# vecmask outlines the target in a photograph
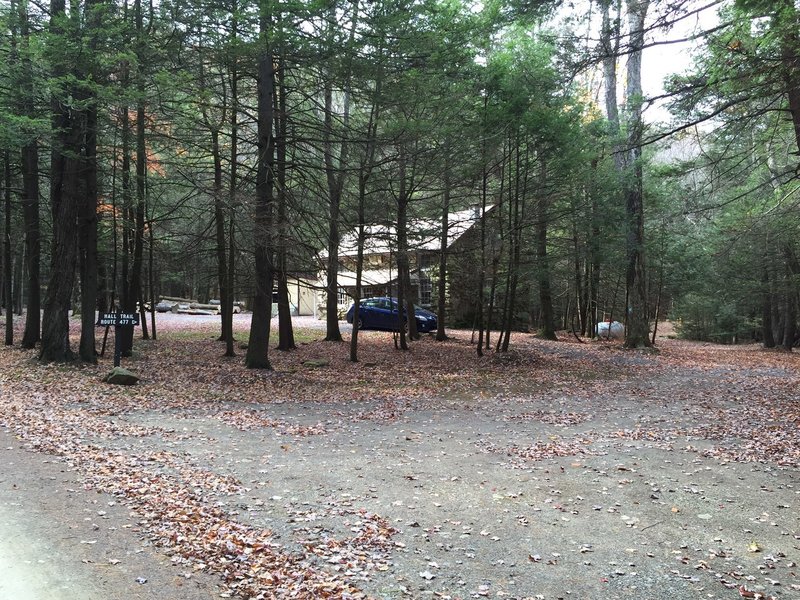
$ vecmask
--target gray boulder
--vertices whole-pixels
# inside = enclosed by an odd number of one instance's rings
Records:
[[[133,385],[137,383],[139,379],[139,377],[133,373],[121,367],[115,367],[109,374],[104,377],[103,381],[110,384],[123,385]]]
[[[307,368],[318,368],[328,366],[330,362],[328,359],[310,359],[303,362],[303,366]]]

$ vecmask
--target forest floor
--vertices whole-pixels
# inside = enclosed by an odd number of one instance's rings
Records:
[[[730,347],[661,339],[658,353],[623,350],[613,343],[544,342],[524,333],[513,336],[511,353],[478,358],[465,331],[440,344],[426,336],[406,354],[394,350],[391,333],[363,332],[360,364],[349,363],[347,344],[319,342],[320,330],[298,330],[298,350],[270,353],[275,371],[247,371],[241,357],[223,359],[215,322],[170,315],[159,319],[158,342],[136,340],[135,356],[122,362],[142,378],[130,388],[102,384],[111,356],[90,367],[39,365],[33,353],[13,347],[0,349],[0,598],[19,600],[182,600],[216,598],[398,598],[671,599],[800,598],[800,355],[767,351],[753,345]],[[238,338],[246,340],[247,315],[237,315]],[[308,359],[328,359],[327,367],[304,367]]]

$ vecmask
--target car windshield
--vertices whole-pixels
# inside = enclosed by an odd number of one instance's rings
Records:
[[[361,307],[377,309],[390,310],[396,310],[397,306],[396,302],[392,300],[385,298],[370,298],[361,301]]]

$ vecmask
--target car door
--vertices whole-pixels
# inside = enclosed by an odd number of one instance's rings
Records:
[[[390,314],[389,321],[387,328],[395,330],[399,329],[399,324],[398,305],[396,299],[387,300],[388,305]]]
[[[361,300],[359,311],[359,317],[364,328],[369,328],[378,326],[376,321],[375,312],[375,301],[372,299]]]
[[[389,301],[386,299],[378,299],[374,310],[375,316],[375,325],[378,327],[383,329],[390,328],[391,316],[391,310]]]

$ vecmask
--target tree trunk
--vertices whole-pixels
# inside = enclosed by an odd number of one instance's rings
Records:
[[[212,154],[214,166],[214,181],[213,192],[215,235],[215,251],[217,266],[217,281],[219,292],[221,331],[220,340],[226,343],[226,356],[233,355],[227,353],[228,347],[232,345],[230,341],[232,337],[232,307],[230,296],[227,257],[227,246],[225,233],[226,221],[223,201],[222,176],[222,161],[219,140],[219,130],[213,127],[211,131],[212,147]]]
[[[791,247],[787,244],[783,249],[785,265],[785,277],[786,281],[784,313],[783,348],[788,351],[791,351],[795,343],[797,332],[797,317],[796,304],[798,292],[795,282],[799,270],[794,259]]]
[[[342,173],[337,177],[333,163],[332,122],[333,98],[332,81],[326,81],[325,88],[324,158],[328,185],[329,201],[329,222],[327,246],[326,301],[326,334],[325,341],[340,342],[342,338],[338,322],[338,279],[339,259],[338,255],[339,237],[339,231]]]
[[[626,101],[629,113],[628,136],[628,149],[626,155],[626,176],[624,180],[626,203],[626,220],[627,224],[626,245],[627,266],[626,270],[627,320],[625,346],[629,348],[650,347],[648,306],[647,301],[647,283],[644,254],[643,170],[641,165],[642,110],[641,63],[645,21],[649,0],[628,0],[628,10],[631,52],[628,57]]]
[[[238,83],[239,78],[237,54],[234,52],[231,65],[230,84],[231,105],[230,110],[230,159],[229,202],[229,234],[228,238],[227,285],[228,292],[227,305],[221,302],[224,318],[227,322],[223,321],[223,329],[229,329],[230,334],[225,338],[226,346],[225,356],[235,357],[233,327],[233,306],[235,291],[235,247],[234,243],[235,225],[235,209],[237,200],[238,154],[238,114],[239,106]],[[238,36],[237,0],[232,0],[231,38],[235,48],[236,47]]]
[[[449,235],[449,220],[451,185],[450,140],[446,140],[444,146],[445,164],[443,182],[443,186],[440,247],[438,271],[438,308],[436,341],[443,341],[447,339],[446,330],[446,300],[447,266]]]
[[[118,303],[120,307],[125,306],[130,295],[130,275],[131,235],[133,219],[131,218],[132,198],[132,192],[130,180],[131,170],[131,135],[130,112],[127,104],[123,104],[121,108],[121,153],[122,157],[121,172],[122,202],[121,211],[121,230],[122,234],[120,259],[119,264],[121,288],[118,297]],[[129,67],[127,63],[122,65],[122,86],[127,92],[129,85]],[[115,245],[115,250],[119,249]]]
[[[97,302],[98,282],[97,238],[98,232],[97,203],[98,199],[97,186],[97,160],[96,156],[97,138],[97,104],[92,98],[87,109],[87,122],[83,174],[83,196],[80,200],[78,233],[79,239],[79,261],[81,288],[81,334],[79,348],[79,354],[82,361],[93,364],[97,362],[96,352],[95,319]],[[87,9],[94,4],[89,2]]]
[[[18,248],[17,256],[14,261],[14,269],[15,273],[14,278],[15,284],[13,287],[15,300],[14,302],[15,314],[21,317],[23,314],[23,302],[24,298],[22,281],[24,281],[24,244],[17,244]]]
[[[149,217],[148,238],[148,269],[150,310],[151,326],[151,337],[154,342],[157,338],[155,310],[156,302],[155,279],[154,260],[154,236],[153,231],[154,223],[152,217]]]
[[[773,19],[777,21],[782,32],[781,39],[781,49],[783,73],[788,101],[788,106],[795,135],[795,142],[800,154],[800,32],[798,32],[798,16],[797,3],[792,0],[780,0],[778,9]]]
[[[615,167],[621,182],[624,177],[625,160],[620,138],[619,109],[617,95],[617,74],[616,65],[619,55],[622,0],[602,0],[602,9],[601,44],[604,53],[603,70],[605,97],[605,107],[608,121]],[[595,319],[592,335],[596,335],[596,325],[600,321],[598,300],[600,283],[599,252],[593,252],[595,269],[592,275]],[[593,200],[593,231],[599,232],[599,215],[596,200]],[[599,236],[594,241],[594,250],[599,250]],[[612,5],[616,10],[616,14],[612,16],[611,11]],[[618,293],[615,287],[614,297]]]
[[[481,150],[482,170],[481,195],[480,230],[480,254],[478,267],[479,271],[475,323],[479,331],[476,349],[477,356],[483,357],[484,300],[484,292],[486,257],[486,224],[485,219],[488,191],[488,169],[487,142],[486,138],[488,134],[486,121],[488,104],[488,94],[483,101]]]
[[[407,297],[409,293],[409,265],[407,231],[407,218],[408,200],[406,186],[406,179],[405,158],[403,149],[401,147],[399,158],[399,191],[397,197],[397,243],[398,247],[397,254],[397,276],[398,286],[397,306],[400,349],[408,350],[406,323],[408,326],[414,317],[413,312],[409,313],[406,305],[411,302]],[[406,316],[405,323],[403,312],[405,308]]]
[[[552,340],[557,340],[554,322],[554,314],[551,287],[551,281],[547,248],[549,209],[549,193],[547,189],[547,173],[544,158],[540,152],[539,160],[540,164],[540,176],[539,180],[540,192],[537,204],[536,233],[536,250],[540,305],[541,311],[540,336],[545,339]]]
[[[142,339],[146,340],[150,339],[148,325],[146,315],[145,301],[144,300],[146,290],[143,285],[142,293],[139,298],[138,304],[138,310],[140,317],[140,326],[142,333]]]
[[[270,0],[261,0],[259,8],[260,16],[260,53],[258,61],[258,102],[257,106],[258,156],[256,177],[255,248],[255,267],[256,287],[248,346],[245,360],[246,368],[272,369],[268,357],[274,271],[273,264],[272,217],[273,203],[275,142],[273,133],[274,111],[274,69],[272,52],[269,41],[272,17]]]
[[[279,338],[278,349],[284,351],[295,349],[288,285],[287,258],[289,239],[289,229],[287,217],[287,150],[288,138],[287,90],[284,80],[283,46],[281,42],[277,60],[278,69],[274,104],[277,108],[275,118],[276,161],[277,181],[278,237],[277,243],[278,257],[278,327]]]
[[[590,261],[590,292],[589,307],[588,332],[591,338],[595,338],[597,331],[597,326],[600,320],[599,311],[599,296],[601,267],[600,244],[600,211],[597,199],[597,195],[594,183],[594,177],[598,161],[594,160],[592,164],[591,218],[591,239],[589,243]]]
[[[495,303],[500,260],[501,254],[497,249],[493,249],[491,285],[490,283],[488,308],[486,321],[485,348],[488,352],[491,347],[491,330],[494,324]]]
[[[4,278],[3,285],[6,309],[5,332],[5,345],[13,345],[13,306],[14,302],[12,285],[13,279],[11,247],[11,212],[12,208],[11,175],[11,168],[9,151],[3,153],[3,177],[4,199],[4,230],[3,234],[4,242],[3,247],[4,263],[3,270]]]
[[[651,344],[654,345],[656,344],[657,331],[660,317],[664,278],[664,272],[663,249],[662,250],[662,255],[659,272],[659,280],[656,298],[656,304],[653,316],[653,328],[651,336]]]
[[[358,362],[358,336],[360,329],[359,325],[360,319],[360,305],[362,290],[362,281],[364,254],[364,246],[366,237],[365,232],[365,215],[366,193],[367,174],[365,172],[365,166],[362,162],[362,168],[359,174],[359,190],[357,214],[358,225],[357,230],[356,284],[355,289],[352,329],[350,348],[350,362]]]
[[[509,131],[508,144],[508,152],[504,154],[500,169],[500,179],[504,181],[506,170],[508,174],[508,197],[507,224],[508,252],[505,272],[503,301],[500,313],[499,333],[495,347],[495,352],[499,352],[502,346],[505,335],[506,327],[509,321],[509,293],[511,285],[511,276],[514,246],[514,230],[513,205],[518,198],[519,186],[519,174],[518,169],[512,167],[512,159],[516,150],[517,159],[519,159],[519,138],[516,134],[512,140],[512,133]],[[501,183],[499,196],[502,203],[502,192],[505,186]],[[498,221],[502,222],[502,212],[498,210]],[[505,157],[507,153],[509,167],[505,168]]]
[[[773,334],[772,311],[772,296],[770,288],[769,271],[765,267],[762,272],[762,328],[763,344],[765,348],[774,348],[776,344]]]
[[[25,263],[27,278],[27,314],[21,346],[28,349],[33,348],[40,339],[41,321],[41,295],[40,276],[41,242],[39,211],[40,200],[39,181],[39,150],[38,143],[34,138],[24,145],[21,151],[21,160],[23,191],[22,203],[25,232]],[[23,80],[22,107],[24,115],[32,118],[35,114],[34,100],[35,94],[34,75],[29,53],[29,41],[30,35],[27,2],[23,0],[19,6],[21,30]]]
[[[76,234],[80,186],[80,164],[81,146],[85,133],[85,114],[76,108],[71,109],[54,94],[51,100],[53,115],[52,123],[54,131],[51,162],[51,207],[53,219],[53,228],[50,271],[50,277],[45,298],[42,328],[42,340],[39,359],[43,362],[65,362],[73,358],[69,337],[69,311],[71,304],[78,250]],[[50,9],[53,44],[57,45],[59,37],[65,34],[61,26],[65,10],[64,0],[52,0]],[[54,57],[53,77],[61,81],[67,71],[60,49],[54,45],[51,49]]]
[[[791,351],[794,345],[797,330],[796,321],[795,299],[793,294],[787,293],[784,306],[784,324],[782,344],[783,349],[787,351]]]
[[[604,96],[606,112],[614,149],[614,160],[617,170],[621,171],[623,167],[623,157],[620,151],[618,137],[620,127],[617,94],[617,77],[616,64],[619,57],[621,10],[621,0],[601,0],[602,8],[602,18],[600,43],[603,51],[603,64]],[[610,12],[613,4],[616,9],[616,15],[612,16]]]
[[[79,121],[80,115],[73,113],[69,136],[61,151],[67,155],[63,160],[57,160],[56,165],[63,165],[63,172],[55,177],[60,183],[57,195],[59,199],[55,205],[54,216],[50,275],[44,307],[42,337],[40,360],[44,362],[64,362],[73,359],[69,338],[69,311],[71,304],[78,250],[76,236],[79,195],[79,158],[82,125]]]
[[[82,159],[82,180],[83,196],[79,201],[78,231],[79,241],[79,261],[81,288],[81,334],[79,346],[79,354],[82,361],[93,364],[97,363],[95,318],[98,292],[98,255],[97,251],[98,231],[97,135],[98,111],[96,93],[87,90],[86,95],[86,126]],[[89,30],[89,49],[93,58],[97,45],[97,31],[99,27],[98,0],[87,0],[85,4],[85,21]],[[96,79],[95,69],[89,68],[89,75]]]
[[[335,135],[333,123],[333,86],[332,73],[323,71],[324,83],[324,103],[323,144],[324,160],[329,199],[329,218],[326,299],[326,341],[342,341],[338,320],[338,278],[339,258],[338,253],[341,198],[343,193],[345,172],[350,145],[347,140],[350,117],[350,105],[352,70],[352,50],[358,22],[359,0],[353,0],[351,24],[347,54],[345,58],[346,69],[341,84],[343,91],[343,101],[342,122],[344,130],[340,136]],[[335,4],[330,4],[328,15],[328,40],[332,47],[333,35],[338,23]],[[338,157],[334,157],[334,140],[338,136]]]
[[[342,338],[338,322],[338,276],[339,264],[338,249],[340,238],[339,232],[340,210],[343,176],[342,172],[337,172],[334,165],[333,146],[333,84],[330,73],[325,73],[324,95],[325,107],[323,134],[324,159],[329,199],[329,216],[327,248],[326,299],[326,334],[325,341],[340,342]],[[333,27],[334,20],[331,15],[332,22],[329,26]],[[343,141],[341,150],[345,147]]]
[[[142,297],[144,231],[145,223],[146,183],[147,158],[145,139],[145,85],[143,67],[145,60],[144,52],[145,40],[141,0],[134,0],[134,14],[136,22],[137,68],[136,134],[136,201],[134,209],[134,228],[133,251],[130,273],[129,295],[123,300],[125,312],[133,313],[137,311],[136,305]],[[134,328],[124,328],[122,351],[122,356],[131,356],[132,352]]]
[[[380,110],[379,105],[380,94],[382,85],[382,72],[379,70],[376,80],[369,120],[367,126],[366,145],[363,159],[360,165],[359,175],[357,219],[358,221],[355,295],[354,303],[353,326],[350,345],[350,362],[358,362],[358,344],[360,312],[360,304],[362,292],[362,282],[365,239],[366,241],[365,224],[367,186],[374,164],[374,157],[377,144],[377,123]],[[377,54],[382,55],[380,46]],[[353,3],[357,6],[357,0]]]
[[[508,352],[512,328],[516,312],[516,301],[519,277],[522,241],[522,230],[524,215],[524,204],[527,193],[528,171],[526,166],[525,175],[522,179],[522,184],[520,190],[520,170],[522,165],[519,154],[519,147],[517,144],[517,154],[513,206],[509,210],[513,210],[511,244],[513,249],[509,268],[509,280],[507,306],[508,315],[507,315],[502,343],[499,347],[500,352]],[[526,148],[526,156],[525,165],[529,163]]]
[[[573,260],[575,287],[576,312],[579,320],[579,326],[581,330],[585,330],[584,292],[583,285],[583,270],[581,266],[580,247],[578,234],[577,217],[577,209],[573,213],[572,231],[573,235],[573,249],[574,253]]]
[[[213,172],[212,203],[213,201],[215,254],[217,274],[217,286],[220,304],[220,335],[218,340],[226,343],[226,356],[232,336],[232,306],[229,307],[230,297],[227,258],[227,246],[225,232],[226,223],[223,199],[223,180],[222,153],[219,140],[221,123],[225,121],[225,114],[227,98],[223,91],[221,99],[221,105],[222,115],[219,122],[213,122],[209,115],[207,96],[210,97],[207,92],[205,62],[204,54],[205,50],[202,28],[199,35],[198,50],[200,56],[199,61],[199,79],[200,93],[203,100],[200,105],[203,122],[210,135]]]

